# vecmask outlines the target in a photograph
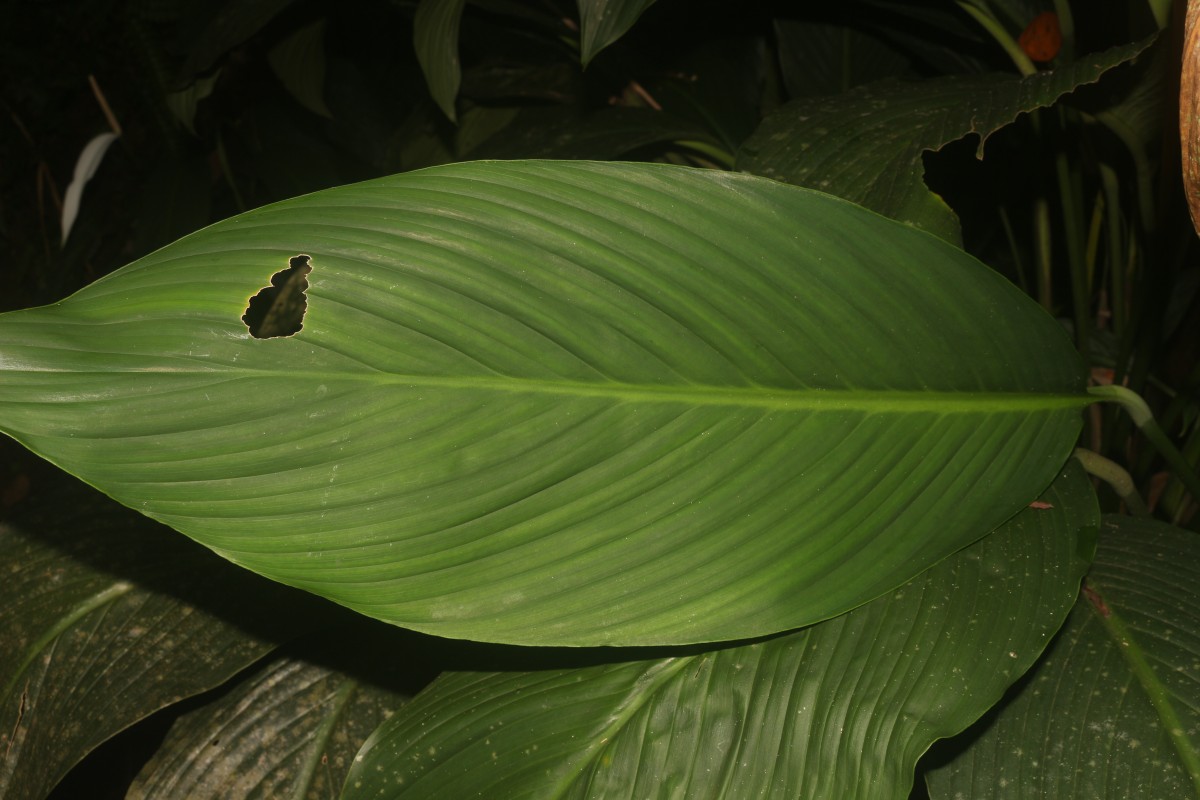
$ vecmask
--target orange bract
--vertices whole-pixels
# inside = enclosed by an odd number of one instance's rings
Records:
[[[1053,12],[1043,12],[1033,19],[1019,37],[1018,43],[1024,52],[1033,60],[1037,62],[1048,62],[1056,56],[1061,48],[1062,38],[1057,15]]]

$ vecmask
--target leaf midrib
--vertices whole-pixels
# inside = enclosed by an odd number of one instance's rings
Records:
[[[592,382],[522,378],[506,376],[441,376],[398,374],[379,371],[316,372],[307,370],[299,374],[252,368],[190,370],[157,367],[153,368],[84,371],[70,370],[72,376],[87,374],[113,375],[186,374],[238,379],[257,378],[332,384],[352,382],[432,389],[601,398],[633,403],[670,403],[701,406],[751,407],[779,411],[863,411],[875,413],[901,412],[978,413],[1081,409],[1098,400],[1084,392],[979,391],[844,389],[805,387],[790,389],[756,386],[637,384],[612,381]]]

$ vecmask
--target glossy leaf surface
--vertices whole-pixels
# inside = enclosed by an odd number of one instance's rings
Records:
[[[1195,533],[1152,520],[1105,516],[1095,563],[1087,579],[1087,588],[1058,637],[1027,677],[994,713],[988,715],[964,752],[949,764],[931,772],[928,781],[931,798],[1052,798],[1060,800],[1200,797],[1200,591],[1200,544]]]
[[[992,535],[954,555],[889,595],[834,619],[766,641],[716,651],[570,670],[446,673],[371,737],[353,766],[344,800],[483,796],[491,798],[801,797],[805,798],[907,798],[916,760],[935,738],[954,735],[983,713],[1035,659],[1070,609],[1094,546],[1098,514],[1087,478],[1074,463],[1041,499],[1051,508],[1028,508]]]
[[[486,162],[442,167],[309,195],[232,218],[146,257],[55,306],[0,316],[0,429],[87,481],[251,569],[399,625],[448,636],[533,644],[654,644],[725,640],[775,632],[825,619],[890,590],[1000,524],[1042,491],[1068,457],[1087,402],[1079,360],[1059,325],[1003,279],[942,241],[837,199],[754,177],[653,165],[546,162]],[[295,336],[255,340],[241,321],[248,299],[300,253],[311,258],[306,318]]]

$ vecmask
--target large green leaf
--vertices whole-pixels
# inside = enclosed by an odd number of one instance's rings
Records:
[[[1036,658],[1070,609],[1093,549],[1099,514],[1087,478],[1076,464],[1042,498],[1051,508],[1028,508],[992,535],[944,561],[888,596],[818,625],[766,641],[718,651],[569,670],[446,673],[370,738],[351,770],[344,799],[482,797],[494,798],[647,797],[883,799],[908,797],[916,759],[936,738],[956,734],[983,713]]]
[[[155,711],[220,684],[314,622],[312,598],[257,579],[138,515],[63,476],[57,485],[39,486],[10,522],[0,525],[0,557],[5,579],[0,588],[0,707],[5,723],[0,730],[0,797],[33,799],[46,796],[70,768],[97,745]]]
[[[775,632],[825,619],[889,590],[1003,522],[1044,488],[1070,453],[1086,402],[1081,365],[1059,325],[996,274],[945,242],[835,198],[755,177],[654,165],[565,162],[486,162],[451,165],[318,193],[231,218],[152,254],[56,305],[0,316],[0,429],[56,463],[246,567],[394,623],[446,636],[535,644],[639,644],[714,641]],[[311,257],[306,319],[295,336],[256,340],[241,321],[248,298],[299,253]]]
[[[999,74],[953,76],[910,83],[880,81],[843,94],[793,100],[768,117],[743,146],[737,162],[738,169],[808,187],[830,191],[893,218],[909,222],[955,243],[961,238],[958,223],[951,209],[923,183],[923,152],[938,149],[969,134],[978,134],[980,156],[988,136],[1025,112],[1049,105],[1081,85],[1096,81],[1108,70],[1137,56],[1152,43],[1155,37],[1086,57],[1062,69],[1040,73],[1026,78]]]
[[[1195,533],[1147,519],[1108,516],[1104,518],[1095,564],[1087,579],[1087,589],[1051,647],[1010,698],[980,726],[979,734],[957,758],[928,774],[929,790],[932,798],[1051,798],[1058,800],[1200,797],[1200,576],[1200,541]]]

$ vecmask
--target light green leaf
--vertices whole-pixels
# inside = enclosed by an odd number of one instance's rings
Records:
[[[1027,78],[998,74],[953,76],[911,83],[883,81],[833,96],[793,100],[768,117],[744,145],[737,161],[737,169],[836,194],[898,220],[906,221],[955,243],[961,238],[957,219],[947,205],[923,183],[923,152],[938,149],[971,133],[980,136],[979,156],[988,137],[1023,113],[1047,106],[1079,86],[1097,81],[1106,71],[1137,56],[1155,40],[1151,38],[1086,57],[1065,68],[1039,73]]]
[[[416,53],[431,94],[439,107],[452,122],[457,119],[455,104],[461,82],[461,66],[458,53],[458,38],[460,22],[465,0],[421,0],[414,21],[414,44]]]
[[[577,0],[581,23],[581,62],[585,68],[597,54],[625,34],[645,11],[653,4],[655,0]]]
[[[1046,487],[1072,449],[1087,402],[1082,365],[1058,324],[1002,278],[943,241],[831,197],[750,176],[654,165],[571,162],[484,162],[449,165],[309,195],[226,220],[146,257],[54,306],[0,316],[0,429],[45,457],[248,568],[396,624],[446,636],[529,644],[648,644],[727,640],[786,630],[833,616],[892,589],[1002,523]],[[310,257],[306,318],[295,336],[256,340],[241,321],[249,297],[300,254]]]
[[[950,763],[929,773],[928,782],[931,798],[1052,798],[1056,800],[1110,800],[1200,797],[1200,593],[1200,541],[1196,534],[1149,519],[1105,516],[1095,563],[1087,578],[1087,587],[1064,627],[1042,659],[999,709],[984,720],[969,747]]]
[[[983,713],[1035,659],[1070,609],[1094,547],[1098,510],[1085,474],[1074,464],[1043,497],[1053,508],[1028,508],[992,535],[950,557],[893,593],[834,619],[786,636],[724,650],[569,670],[446,673],[370,738],[352,767],[343,800],[392,797],[417,798],[647,798],[652,797],[902,799],[908,797],[916,760],[936,738],[956,734]]]
[[[63,475],[59,485],[38,484],[11,521],[0,525],[0,564],[4,565],[4,580],[0,585],[0,719],[0,798],[42,798],[88,752],[130,725],[175,702],[218,686],[315,620],[312,598],[254,578]]]

